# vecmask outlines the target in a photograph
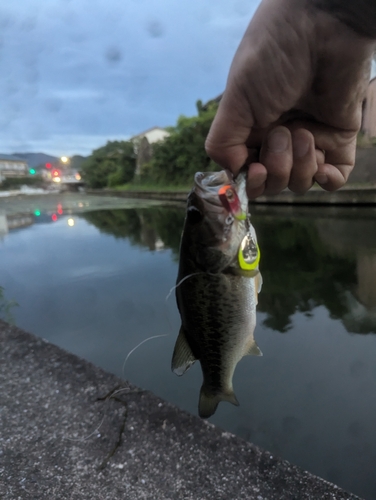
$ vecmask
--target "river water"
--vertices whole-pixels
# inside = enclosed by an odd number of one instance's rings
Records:
[[[259,299],[258,316],[255,338],[264,355],[260,358],[246,357],[239,363],[234,376],[234,387],[240,407],[221,402],[212,422],[366,499],[376,498],[376,306],[376,208],[306,208],[252,206],[252,219],[258,235],[262,256],[261,267],[264,283]],[[180,324],[173,294],[166,299],[176,280],[179,242],[184,216],[184,205],[91,196],[82,193],[0,198],[0,316],[156,394],[196,415],[201,376],[198,362],[181,379],[170,372],[171,355]],[[156,335],[137,349],[127,358],[128,353],[143,340]]]

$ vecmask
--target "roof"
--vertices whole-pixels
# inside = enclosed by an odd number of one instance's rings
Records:
[[[6,161],[15,161],[22,162],[27,164],[27,161],[24,159],[13,155],[3,154],[0,153],[0,162],[1,160]]]
[[[130,140],[137,139],[135,138],[141,137],[152,131],[156,130],[160,130],[164,132],[169,133],[165,130],[166,129],[161,127],[155,126],[154,126],[142,132],[131,137]]]

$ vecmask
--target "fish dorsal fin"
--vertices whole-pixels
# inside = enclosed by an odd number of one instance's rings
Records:
[[[261,350],[259,348],[257,344],[253,339],[251,343],[248,347],[247,345],[247,351],[246,349],[245,355],[262,356],[263,356],[263,354]]]
[[[233,390],[224,391],[217,393],[211,393],[202,387],[200,392],[199,405],[199,414],[201,418],[208,418],[214,414],[217,408],[218,404],[222,401],[226,401],[231,403],[236,406],[239,406],[239,403]]]
[[[172,371],[179,376],[183,375],[190,367],[196,360],[188,343],[185,332],[182,325],[177,339],[175,346],[172,359]]]

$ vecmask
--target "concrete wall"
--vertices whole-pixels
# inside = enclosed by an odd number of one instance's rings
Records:
[[[366,96],[363,107],[362,130],[368,138],[376,138],[376,78],[373,78],[369,84],[367,91]]]
[[[349,183],[371,183],[376,184],[376,147],[372,148],[358,148],[357,151],[355,167],[349,178]]]

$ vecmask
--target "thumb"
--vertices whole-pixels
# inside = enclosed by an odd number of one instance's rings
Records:
[[[227,102],[226,96],[224,96],[220,103],[219,107],[208,134],[205,144],[205,148],[208,156],[222,167],[231,170],[235,176],[247,161],[249,154],[246,144],[250,134],[253,122],[250,118],[248,123],[242,116],[242,113],[235,112],[236,107]]]

